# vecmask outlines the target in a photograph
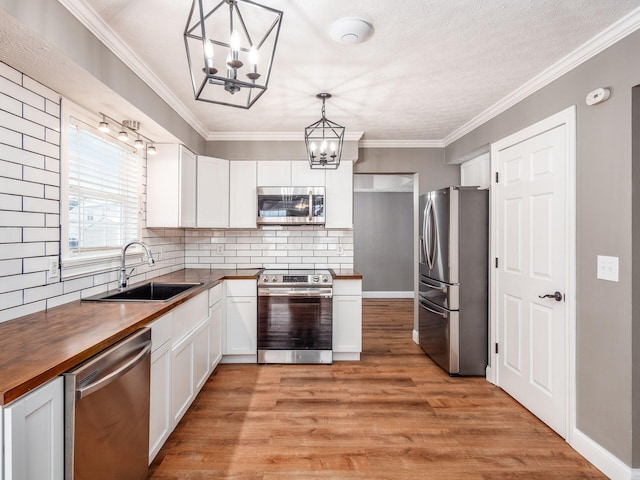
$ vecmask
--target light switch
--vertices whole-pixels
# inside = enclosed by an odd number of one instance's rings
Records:
[[[597,278],[600,279],[609,281],[618,282],[619,280],[619,257],[603,256],[597,255]]]

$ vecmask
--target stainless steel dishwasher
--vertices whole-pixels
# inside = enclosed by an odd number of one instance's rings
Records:
[[[143,328],[64,374],[65,380],[65,480],[140,480],[146,477],[148,466],[151,332],[149,328]]]

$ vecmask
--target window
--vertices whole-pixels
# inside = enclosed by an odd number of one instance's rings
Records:
[[[136,154],[135,149],[99,131],[88,121],[84,121],[73,113],[65,116],[67,124],[63,132],[65,167],[63,171],[62,237],[63,271],[75,270],[75,275],[108,269],[113,265],[109,260],[119,256],[122,246],[130,240],[140,240],[140,170],[141,158]],[[79,265],[84,266],[78,270]]]

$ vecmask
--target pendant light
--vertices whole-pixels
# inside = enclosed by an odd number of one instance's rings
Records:
[[[322,100],[321,119],[305,128],[305,140],[310,168],[315,169],[321,168],[328,169],[337,169],[340,163],[341,156],[345,131],[344,127],[326,118],[325,111],[325,101],[333,96],[328,93],[320,93],[315,95]]]

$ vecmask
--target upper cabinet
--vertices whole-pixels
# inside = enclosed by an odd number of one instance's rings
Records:
[[[304,161],[261,161],[257,163],[257,185],[261,187],[272,186],[300,186],[304,187],[325,186],[325,169],[311,169],[308,162]]]
[[[482,189],[488,189],[490,186],[490,153],[485,153],[466,162],[461,165],[461,186],[478,186]]]
[[[204,156],[197,156],[197,227],[202,228],[229,228],[229,162],[228,160]]]
[[[231,161],[229,164],[230,190],[229,199],[229,228],[257,228],[257,204],[256,181],[256,161]]]
[[[326,197],[325,201],[326,215],[325,228],[344,228],[349,229],[353,228],[353,162],[349,161],[342,161],[336,170],[326,170]]]
[[[146,223],[148,228],[161,227],[196,227],[196,156],[183,145],[171,144],[156,145],[157,155],[147,158],[147,202]]]

